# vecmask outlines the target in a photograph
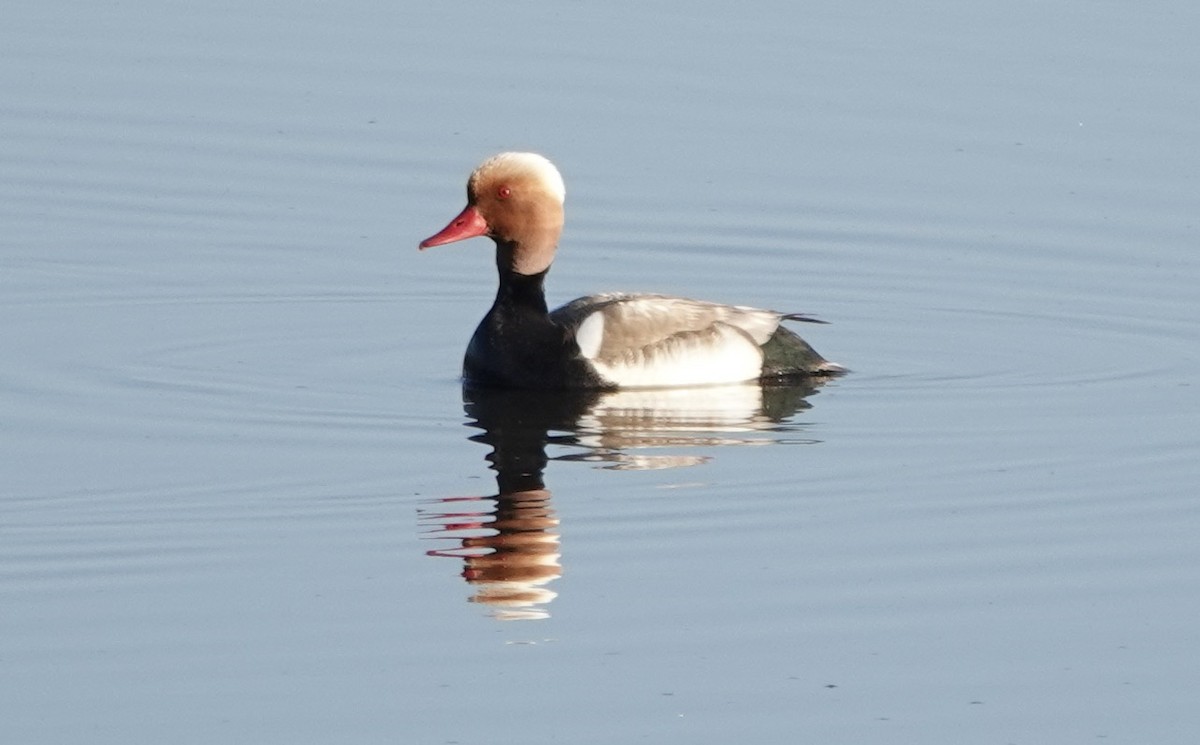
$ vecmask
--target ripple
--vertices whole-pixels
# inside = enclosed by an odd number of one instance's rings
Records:
[[[1198,331],[1190,321],[1148,317],[1138,318],[1090,312],[1064,313],[968,309],[924,310],[904,324],[905,328],[924,325],[938,329],[938,338],[918,331],[907,332],[903,349],[880,349],[881,363],[903,356],[902,372],[875,372],[867,366],[858,366],[845,383],[853,385],[868,383],[889,389],[916,388],[966,389],[1039,388],[1116,385],[1132,382],[1182,377],[1191,364]],[[910,354],[915,349],[924,349],[920,356]],[[925,363],[923,369],[915,369],[918,363]]]

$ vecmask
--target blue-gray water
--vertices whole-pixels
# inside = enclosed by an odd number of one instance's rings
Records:
[[[401,3],[25,3],[6,9],[0,40],[0,742],[826,743],[1190,743],[1196,733],[1200,602],[1200,267],[1197,6],[1185,2],[1140,5],[1073,3],[445,4],[414,10]],[[549,286],[552,303],[597,290],[650,290],[817,314],[833,324],[800,328],[816,348],[854,374],[782,401],[739,387],[708,395],[464,403],[456,377],[464,345],[495,287],[489,247],[483,240],[417,253],[414,245],[461,209],[466,175],[483,156],[513,148],[540,150],[558,163],[568,182],[568,227]]]

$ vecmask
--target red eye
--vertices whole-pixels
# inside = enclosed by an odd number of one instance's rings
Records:
[[[501,186],[497,191],[497,197],[500,199],[506,199],[510,197],[512,192],[510,187],[506,186]]]

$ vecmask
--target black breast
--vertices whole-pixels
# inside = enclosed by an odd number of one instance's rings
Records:
[[[467,348],[463,370],[464,382],[478,386],[544,390],[589,389],[604,387],[591,365],[581,357],[571,329],[554,322],[548,314],[542,288],[545,272],[530,276],[513,274],[501,277],[501,285],[495,303],[479,324]]]

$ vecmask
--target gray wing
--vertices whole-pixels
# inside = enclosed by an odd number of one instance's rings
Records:
[[[615,293],[580,298],[554,311],[550,317],[574,333],[582,355],[592,363],[603,378],[619,386],[650,387],[669,385],[700,385],[751,380],[761,375],[763,357],[761,347],[777,329],[783,317],[777,312],[739,306],[731,306],[671,296]]]
[[[673,296],[649,294],[606,293],[579,298],[555,310],[550,316],[558,322],[577,330],[593,313],[603,314],[604,330],[602,343],[596,354],[603,357],[619,354],[624,350],[642,348],[662,342],[677,334],[703,332],[720,323],[739,329],[760,345],[769,339],[785,316],[779,312],[742,306],[733,306]]]

